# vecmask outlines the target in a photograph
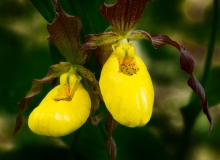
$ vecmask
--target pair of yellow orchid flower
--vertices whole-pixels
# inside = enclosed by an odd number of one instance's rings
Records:
[[[133,45],[125,41],[119,41],[121,42],[112,45],[113,51],[111,55],[103,66],[99,83],[102,96],[107,108],[115,120],[121,124],[130,127],[144,126],[149,120],[151,116],[154,99],[154,92],[152,82],[146,67],[140,57],[136,53]],[[90,115],[91,101],[88,93],[84,88],[80,81],[82,79],[76,73],[73,67],[68,71],[70,72],[61,75],[60,80],[60,84],[50,91],[40,104],[30,115],[28,121],[29,128],[35,133],[40,135],[53,136],[57,137],[66,135],[76,130],[84,124]]]
[[[193,75],[194,63],[192,56],[187,52],[183,46],[172,40],[168,36],[160,34],[150,34],[141,30],[131,31],[140,18],[145,7],[150,0],[119,0],[113,5],[103,4],[100,9],[101,14],[106,18],[111,26],[111,31],[98,34],[90,34],[85,36],[85,44],[81,46],[80,39],[80,34],[82,27],[80,19],[76,16],[71,16],[64,12],[58,0],[52,0],[56,14],[54,21],[47,26],[50,34],[48,38],[49,42],[57,47],[66,59],[68,63],[67,67],[60,65],[56,66],[52,66],[52,71],[46,77],[39,81],[35,80],[28,95],[19,102],[20,113],[17,118],[14,133],[20,128],[22,120],[20,116],[30,103],[31,99],[40,92],[42,83],[49,82],[60,75],[60,85],[51,90],[36,109],[29,116],[28,124],[31,130],[38,134],[57,137],[66,135],[76,130],[85,123],[89,116],[97,105],[93,102],[95,98],[81,84],[81,78],[77,72],[84,78],[95,84],[94,88],[99,89],[93,74],[82,66],[86,61],[89,56],[88,49],[99,49],[94,51],[96,58],[101,66],[103,66],[99,82],[100,89],[102,96],[100,96],[100,92],[96,95],[96,90],[93,90],[96,97],[102,97],[108,110],[116,121],[123,125],[130,127],[144,126],[148,122],[151,117],[154,99],[154,92],[152,82],[146,67],[140,57],[136,55],[134,47],[129,41],[141,39],[145,39],[151,42],[156,49],[167,44],[172,46],[180,51],[180,65],[182,70],[189,74],[188,84],[199,97],[202,103],[203,109],[210,123],[209,134],[213,125],[213,121],[208,109],[208,102],[203,88]],[[78,67],[81,66],[81,69],[72,67],[72,63]],[[112,51],[108,50],[112,44]]]

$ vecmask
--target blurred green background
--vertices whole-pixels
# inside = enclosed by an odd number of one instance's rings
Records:
[[[120,125],[117,127],[113,134],[118,149],[117,160],[132,160],[136,159],[141,160],[168,160],[172,159],[203,160],[215,160],[220,159],[220,127],[220,85],[219,81],[220,75],[220,31],[219,33],[220,23],[218,18],[217,23],[217,29],[214,53],[211,59],[211,65],[205,77],[203,75],[203,70],[205,62],[207,58],[207,49],[210,42],[210,35],[212,31],[213,17],[213,0],[154,0],[147,5],[142,17],[135,28],[147,31],[148,33],[161,34],[166,34],[172,39],[185,46],[187,50],[191,53],[195,61],[195,67],[194,74],[199,80],[203,79],[207,97],[209,101],[211,115],[215,121],[212,133],[208,136],[209,123],[205,115],[201,111],[197,113],[195,107],[202,107],[197,97],[192,96],[192,90],[187,86],[188,75],[181,70],[179,66],[179,52],[174,48],[166,46],[156,50],[153,47],[148,41],[142,40],[135,43],[137,51],[144,60],[147,66],[153,82],[155,90],[155,101],[153,114],[149,123],[144,127],[131,129]],[[16,159],[29,160],[44,160],[49,159],[60,160],[71,159],[72,155],[75,154],[75,159],[90,160],[104,160],[108,159],[108,154],[99,127],[86,123],[80,130],[77,140],[77,144],[72,144],[71,152],[68,152],[75,133],[59,138],[48,137],[36,135],[30,131],[27,125],[27,118],[31,111],[38,105],[41,100],[51,88],[50,84],[44,85],[43,91],[38,95],[34,99],[29,107],[23,115],[23,125],[16,135],[12,134],[15,123],[15,119],[19,112],[17,104],[26,94],[29,90],[31,86],[31,79],[35,78],[39,79],[45,76],[49,68],[57,59],[50,53],[49,44],[46,38],[49,35],[46,28],[47,22],[35,7],[32,2],[36,5],[43,1],[45,7],[42,9],[42,5],[38,6],[38,9],[47,10],[49,7],[48,15],[44,15],[49,22],[53,16],[53,10],[51,0],[7,0],[0,1],[0,61],[0,85],[0,160],[12,160]],[[102,16],[97,11],[104,1],[100,0],[82,0],[80,1],[72,0],[72,4],[77,3],[75,7],[68,4],[70,1],[61,0],[61,4],[69,14],[76,14],[81,18],[83,25],[83,34],[103,32],[108,25]],[[100,71],[95,69],[92,65],[96,62],[92,58],[88,64],[98,76]],[[191,126],[183,120],[188,117],[195,120],[195,124]],[[112,2],[116,2],[116,0],[108,0],[107,3]],[[105,106],[100,106],[101,110],[105,110]],[[97,20],[103,20],[98,23],[94,22]],[[96,15],[98,19],[92,20]],[[219,10],[216,14],[220,15]],[[219,2],[217,7],[220,8]],[[93,12],[91,16],[89,12]]]

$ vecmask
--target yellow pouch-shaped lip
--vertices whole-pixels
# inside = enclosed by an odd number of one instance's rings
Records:
[[[29,128],[35,133],[41,135],[52,136],[57,137],[66,135],[76,130],[83,125],[86,121],[90,113],[91,103],[91,101],[88,93],[87,92],[80,83],[79,83],[73,96],[71,100],[69,101],[64,100],[56,101],[55,102],[54,98],[62,85],[59,85],[50,91],[40,104],[40,105],[33,110],[29,117],[28,122]]]
[[[115,120],[121,124],[129,127],[144,126],[149,120],[151,116],[154,99],[154,92],[152,82],[146,67],[140,57],[135,54],[131,53],[132,57],[128,57],[127,61],[132,58],[131,63],[126,61],[126,68],[122,70],[122,63],[119,58],[125,58],[121,54],[124,51],[119,48],[119,50],[114,51],[107,61],[103,67],[99,83],[102,95],[107,108],[112,115]],[[129,46],[126,54],[133,50],[133,48],[129,50]],[[129,68],[132,71],[132,73],[128,72]],[[130,67],[132,63],[135,67]],[[119,55],[117,51],[121,51]],[[133,68],[137,69],[137,71],[133,69]],[[126,51],[126,45],[125,48]]]

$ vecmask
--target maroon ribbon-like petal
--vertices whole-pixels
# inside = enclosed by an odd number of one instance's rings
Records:
[[[180,51],[180,63],[181,69],[190,75],[190,77],[188,81],[188,84],[192,89],[199,97],[202,103],[203,111],[206,115],[210,123],[209,133],[211,132],[213,125],[214,122],[212,118],[208,109],[208,103],[207,99],[205,95],[205,92],[202,86],[193,75],[194,66],[194,62],[193,58],[190,53],[186,51],[185,47],[170,39],[168,36],[160,34],[156,35],[157,34],[150,34],[146,32],[141,30],[139,30],[132,32],[128,37],[129,40],[143,39],[147,39],[148,40],[152,43],[155,48],[158,48],[167,44],[172,46],[176,48]]]

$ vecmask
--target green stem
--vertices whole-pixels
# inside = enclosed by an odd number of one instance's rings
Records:
[[[81,127],[77,130],[75,131],[74,135],[70,148],[68,160],[72,160],[76,159],[76,152],[77,144],[81,131],[83,126]]]
[[[209,41],[206,57],[203,73],[203,75],[201,81],[201,85],[204,86],[206,82],[211,66],[212,59],[214,52],[216,37],[217,33],[218,19],[218,14],[219,0],[214,0],[213,5],[213,21],[212,28]]]
[[[105,140],[108,135],[107,130],[106,132],[105,126],[103,121],[100,121],[98,125],[99,128],[101,132],[103,139]]]
[[[184,120],[184,125],[185,123],[183,134],[182,132],[182,137],[179,138],[181,139],[180,144],[181,144],[179,150],[176,155],[175,159],[183,160],[186,159],[186,155],[188,151],[189,148],[190,150],[190,135],[196,120],[201,110],[201,106],[199,102],[198,104],[198,99],[195,95],[194,92],[191,96],[191,100],[187,106],[188,107],[186,107],[182,109],[182,113]],[[208,45],[207,50],[203,73],[201,81],[201,85],[204,86],[207,80],[211,66],[213,54],[214,53],[215,43],[217,32],[218,18],[218,14],[219,0],[213,0],[213,19],[212,28]]]

